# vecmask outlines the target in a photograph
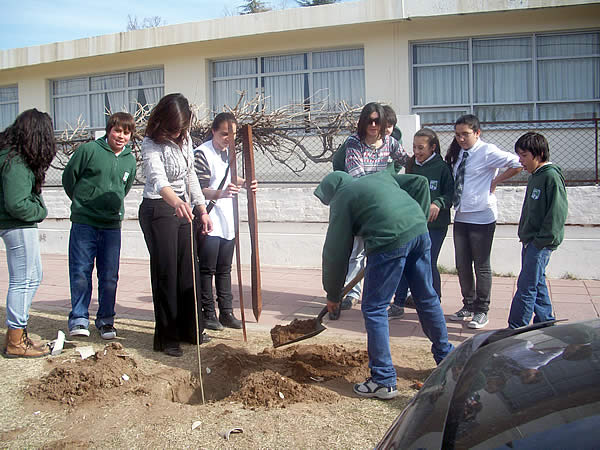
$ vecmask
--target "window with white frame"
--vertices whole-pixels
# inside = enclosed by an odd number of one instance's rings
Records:
[[[318,104],[323,107],[318,113],[335,111],[336,106],[343,100],[350,106],[363,104],[365,95],[364,68],[364,49],[346,49],[342,50],[315,51],[292,54],[254,57],[241,59],[216,61],[212,62],[212,107],[215,112],[221,111],[225,105],[232,107],[237,104],[241,92],[245,92],[247,101],[260,94],[264,99],[264,105],[269,112],[284,106],[294,105],[300,115],[309,111],[311,104]]]
[[[163,95],[164,89],[164,72],[162,68],[148,70],[124,72],[56,80],[51,81],[51,94],[54,125],[56,130],[63,130],[76,125],[80,117],[91,129],[100,129],[105,127],[109,114],[121,111],[127,111],[134,115],[141,106],[156,104]]]
[[[473,113],[483,121],[515,121],[565,119],[598,117],[600,113],[600,31],[553,34],[532,34],[524,36],[510,36],[490,38],[474,38],[440,42],[419,42],[411,44],[412,60],[412,111],[421,115],[423,123],[452,123],[460,114]]]
[[[17,84],[13,86],[6,86],[0,87],[0,132],[13,123],[18,114],[18,89]]]

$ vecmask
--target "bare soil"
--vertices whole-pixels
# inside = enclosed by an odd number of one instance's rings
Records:
[[[248,331],[248,343],[244,343],[238,330],[211,333],[214,339],[200,347],[202,377],[199,377],[196,346],[185,345],[183,358],[173,358],[151,351],[153,323],[133,320],[119,320],[116,324],[120,336],[108,344],[95,334],[66,345],[62,355],[33,360],[1,359],[0,372],[5,387],[0,395],[0,446],[4,448],[284,448],[372,448],[416,391],[412,386],[417,386],[427,377],[434,365],[427,342],[415,339],[392,342],[393,356],[398,374],[399,397],[390,401],[357,398],[352,391],[352,384],[364,380],[368,373],[368,361],[365,342],[350,341],[332,333],[325,333],[299,344],[274,349],[267,331]],[[32,311],[29,332],[48,339],[66,324],[66,316]],[[96,353],[83,361],[75,348],[92,345]],[[231,429],[240,427],[244,432],[224,438]]]

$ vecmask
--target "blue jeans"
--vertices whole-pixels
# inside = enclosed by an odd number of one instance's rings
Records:
[[[119,268],[121,240],[121,228],[104,229],[77,223],[72,223],[69,242],[69,268],[71,299],[72,309],[69,315],[68,325],[69,330],[78,325],[89,326],[89,307],[92,291],[92,274],[94,267],[94,260],[96,261],[98,282],[98,302],[99,306],[95,322],[96,327],[100,328],[104,325],[113,325],[115,313],[116,294]]]
[[[347,273],[344,285],[346,285],[352,281],[364,266],[365,260],[364,239],[358,236],[354,237],[352,252],[349,260]],[[361,282],[359,281],[351,290],[347,295],[357,300],[359,300],[361,296]]]
[[[9,285],[7,294],[6,321],[8,328],[15,329],[23,329],[27,327],[30,306],[42,279],[42,267],[37,228],[0,229],[0,236],[3,240],[6,248],[9,277]]]
[[[522,248],[522,268],[517,281],[517,290],[512,301],[508,322],[509,328],[517,328],[529,325],[533,314],[534,315],[533,322],[535,323],[547,321],[555,319],[545,279],[545,270],[549,262],[552,250],[545,248],[540,250],[535,247],[532,242]]]
[[[392,363],[389,339],[389,325],[387,311],[389,300],[396,290],[398,282],[403,273],[406,273],[415,303],[420,323],[424,332],[432,343],[432,353],[437,364],[454,348],[448,341],[446,324],[439,300],[432,286],[430,254],[430,240],[428,234],[424,233],[399,248],[386,252],[368,255],[366,267],[363,298],[361,307],[366,327],[368,342],[369,365],[373,381],[383,386],[396,386],[396,372]]]
[[[433,285],[434,289],[441,301],[441,277],[437,265],[438,259],[441,249],[443,243],[447,233],[447,227],[443,229],[430,229],[429,234],[431,245],[430,255],[431,261],[431,266]],[[408,292],[408,282],[404,274],[401,279],[395,294],[393,303],[397,306],[404,307]]]

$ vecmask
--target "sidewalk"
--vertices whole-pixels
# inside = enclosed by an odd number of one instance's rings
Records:
[[[251,307],[249,270],[242,271],[245,312],[248,330],[259,330],[267,332],[276,324],[286,324],[295,318],[306,318],[315,317],[323,307],[325,301],[321,281],[321,271],[312,269],[293,269],[282,267],[263,267],[261,271],[263,308],[260,321],[256,324]],[[127,318],[154,321],[148,261],[139,259],[121,259],[120,276],[117,298],[116,328],[119,318]],[[581,280],[549,279],[548,283],[557,318],[577,321],[600,317],[600,280]],[[65,327],[70,306],[68,259],[65,255],[42,255],[44,278],[32,305],[32,309],[64,313]],[[466,328],[466,323],[450,321],[448,316],[462,307],[458,278],[453,275],[442,275],[442,306],[447,319],[449,337],[456,345],[479,331]],[[493,281],[491,308],[489,314],[490,322],[485,329],[506,328],[509,309],[516,283],[516,278],[496,277]],[[342,312],[340,320],[326,323],[329,334],[337,333],[357,339],[366,335],[359,304],[351,310]],[[407,309],[404,318],[390,321],[390,334],[391,338],[414,337],[425,337],[421,330],[415,310]],[[8,286],[8,272],[5,252],[0,251],[0,295],[4,297]],[[240,317],[237,281],[235,266],[232,274],[235,314]],[[97,293],[95,287],[89,317],[94,318],[97,307]]]

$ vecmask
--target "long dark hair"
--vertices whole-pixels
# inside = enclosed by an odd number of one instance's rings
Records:
[[[434,146],[434,153],[440,154],[440,144],[439,139],[435,131],[429,128],[422,128],[415,133],[414,137],[424,137],[428,138],[428,146]],[[413,155],[407,163],[406,168],[406,173],[411,173],[413,169],[415,162],[415,156]]]
[[[455,123],[455,127],[462,124],[466,125],[475,133],[481,130],[480,122],[477,116],[470,114],[466,114],[461,116],[457,119]],[[449,147],[447,151],[445,159],[447,163],[453,166],[457,162],[460,152],[461,148],[455,138],[454,138]]]
[[[158,103],[153,109],[150,114],[145,134],[157,143],[165,143],[170,141],[174,142],[181,147],[187,138],[187,132],[190,127],[192,115],[188,100],[181,93],[174,93],[162,97]],[[174,140],[171,136],[179,132],[179,136]]]
[[[458,159],[458,157],[460,153],[461,148],[456,139],[457,138],[454,138],[448,148],[445,158],[445,160],[449,165],[454,166]]]
[[[370,123],[370,115],[374,112],[378,113],[379,119],[380,131],[379,131],[381,139],[385,136],[385,132],[387,125],[385,121],[385,115],[384,110],[381,104],[374,102],[372,102],[365,105],[361,111],[357,127],[357,133],[361,142],[364,142],[366,137],[367,129]]]
[[[20,155],[34,175],[35,181],[34,190],[38,195],[45,180],[46,173],[57,152],[51,117],[46,113],[41,112],[34,108],[25,111],[16,118],[13,124],[6,128],[0,135],[0,149],[11,148],[7,158],[7,163],[16,155]]]

